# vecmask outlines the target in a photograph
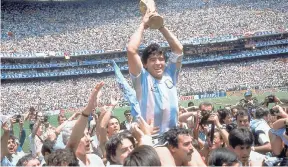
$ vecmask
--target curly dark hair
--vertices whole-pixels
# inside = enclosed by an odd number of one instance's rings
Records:
[[[67,166],[79,166],[79,162],[76,156],[72,150],[70,149],[59,149],[54,152],[53,152],[48,156],[47,161],[47,166],[62,166],[63,164],[67,164]]]
[[[161,162],[159,157],[157,153],[154,149],[153,147],[146,145],[141,145],[133,150],[128,156],[125,160],[123,166],[161,166]]]
[[[168,142],[168,144],[174,147],[178,148],[178,136],[181,135],[190,135],[189,130],[187,129],[176,127],[177,128],[173,128],[164,133],[160,138],[160,143],[161,141],[163,143]]]
[[[26,166],[27,163],[31,160],[37,159],[36,156],[32,155],[33,154],[29,154],[24,156],[20,159],[19,159],[16,165],[17,166]],[[40,164],[40,161],[39,162]]]
[[[111,157],[114,156],[116,156],[116,150],[119,144],[122,144],[123,139],[127,139],[130,140],[134,147],[135,147],[135,141],[132,135],[129,131],[126,130],[126,131],[121,132],[112,136],[108,141],[105,146],[106,153],[106,157],[108,161],[112,164],[117,163],[113,161]]]
[[[155,43],[153,43],[151,44],[144,49],[142,56],[142,62],[143,64],[147,64],[147,59],[148,61],[149,56],[156,54],[159,55],[157,54],[161,55],[159,54],[164,54],[164,52],[159,44]]]

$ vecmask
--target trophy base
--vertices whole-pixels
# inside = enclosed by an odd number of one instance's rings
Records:
[[[162,18],[160,15],[154,13],[149,17],[149,21],[148,24],[151,29],[157,29],[161,28],[164,24],[163,16]]]

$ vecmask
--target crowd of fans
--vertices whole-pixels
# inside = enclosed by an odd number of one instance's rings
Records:
[[[31,106],[38,106],[40,110],[45,111],[63,109],[76,108],[83,107],[87,102],[87,95],[90,89],[84,89],[95,83],[103,80],[106,84],[102,90],[108,94],[101,99],[106,103],[110,96],[122,98],[122,94],[118,91],[118,85],[116,82],[115,76],[112,74],[107,76],[75,77],[70,79],[23,82],[2,83],[1,90],[1,112],[4,114],[19,112],[25,112]],[[197,94],[201,92],[224,90],[224,91],[235,90],[237,87],[242,86],[258,87],[262,89],[267,88],[287,85],[288,78],[288,65],[285,59],[278,58],[280,59],[274,59],[229,63],[223,63],[215,65],[205,65],[193,67],[183,67],[180,73],[178,89],[179,91],[179,95],[188,95]],[[131,81],[129,75],[125,75],[131,86]]]
[[[108,101],[109,105],[101,106],[99,112],[94,112],[103,96],[107,96],[106,92],[101,95],[100,91],[104,84],[100,81],[96,86],[92,84],[88,87],[94,87],[82,112],[76,112],[69,118],[63,113],[58,114],[58,125],[52,126],[43,113],[32,107],[22,115],[15,115],[2,122],[1,153],[1,166],[109,166],[113,165],[128,166],[263,166],[287,166],[288,116],[287,110],[288,104],[288,99],[280,99],[272,95],[268,96],[260,104],[250,91],[245,92],[244,97],[240,102],[214,111],[213,103],[203,102],[198,106],[194,106],[193,102],[188,103],[188,108],[179,107],[178,126],[158,135],[159,130],[141,117],[133,118],[130,110],[124,111],[125,119],[122,123],[113,114],[113,110],[118,102],[113,97]],[[23,144],[29,133],[29,152],[23,153]],[[22,128],[25,121],[29,122],[29,129]],[[15,134],[13,130],[16,125],[19,130],[19,134]],[[267,107],[270,103],[275,104],[270,111]]]
[[[162,133],[158,127],[153,127],[153,120],[145,120],[141,117],[133,117],[130,110],[124,111],[125,119],[122,123],[113,113],[114,108],[124,99],[113,74],[105,76],[101,75],[85,77],[81,76],[56,79],[14,82],[3,82],[1,86],[1,154],[1,166],[110,166],[114,165],[123,166],[275,166],[288,166],[288,99],[281,99],[271,94],[261,103],[253,96],[251,91],[245,92],[244,97],[239,103],[229,105],[217,110],[211,102],[203,102],[197,107],[191,101],[187,107],[179,106],[177,120],[177,126]],[[135,29],[140,13],[138,7],[138,1],[101,0],[90,2],[13,3],[2,3],[3,23],[1,52],[10,52],[72,51],[103,49],[107,50],[124,48],[128,38]],[[192,36],[236,34],[261,30],[272,30],[285,29],[285,24],[288,19],[283,0],[271,1],[250,1],[246,0],[232,1],[222,0],[218,1],[200,0],[196,1],[184,0],[158,0],[157,5],[159,13],[164,16],[166,26],[174,32],[181,39],[186,39]],[[220,63],[216,65],[205,65],[189,67],[183,67],[178,79],[177,89],[180,96],[221,90],[225,91],[234,90],[240,86],[264,88],[282,86],[287,86],[288,76],[288,65],[285,58],[271,59],[262,60],[250,60],[239,62]],[[62,110],[57,117],[58,123],[55,127],[50,124],[46,113],[51,110],[66,109],[73,108],[82,109],[68,118]],[[152,38],[158,42],[164,39],[155,31],[150,31],[145,34],[144,44],[150,43]],[[23,152],[23,145],[28,136],[29,144],[28,152]],[[85,70],[92,71],[97,70],[96,67],[80,67]],[[66,71],[78,72],[80,68],[73,68]],[[130,76],[126,74],[125,78],[131,86]],[[29,122],[29,129],[24,128],[24,122]],[[19,134],[14,133],[15,128],[19,130]],[[98,67],[113,68],[104,65]],[[270,110],[267,106],[274,104]]]
[[[125,48],[129,37],[138,24],[139,17],[141,17],[138,5],[138,1],[104,0],[99,0],[91,2],[50,2],[6,3],[2,4],[2,37],[1,52],[33,52],[54,51],[69,52],[85,50],[96,50],[100,49],[109,50],[116,50]],[[256,32],[261,30],[268,31],[286,30],[287,12],[282,4],[285,4],[285,0],[269,1],[250,1],[246,0],[230,1],[225,0],[204,2],[201,0],[192,1],[188,0],[159,0],[156,2],[159,13],[164,17],[166,26],[175,33],[180,40],[198,36],[211,36],[233,34],[243,34],[247,32]],[[156,31],[146,31],[143,44],[154,42],[164,41],[161,35]]]

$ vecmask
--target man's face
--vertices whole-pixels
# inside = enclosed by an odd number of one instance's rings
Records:
[[[16,153],[18,145],[15,141],[14,139],[9,139],[8,142],[8,146],[7,144],[9,154],[13,154]]]
[[[250,155],[251,149],[251,145],[239,145],[234,148],[231,148],[233,152],[237,155],[238,159],[244,164],[247,162],[248,162]]]
[[[172,153],[174,157],[181,160],[183,162],[181,163],[186,163],[190,161],[192,157],[193,150],[192,139],[190,135],[180,134],[182,135],[178,135],[178,148],[176,147],[172,148]]]
[[[227,115],[224,120],[224,123],[227,125],[231,123],[232,122],[232,118],[231,115]]]
[[[249,118],[248,116],[244,116],[238,115],[237,118],[237,123],[238,127],[245,127],[249,128],[250,125]]]
[[[126,112],[125,117],[127,121],[131,121],[132,119],[131,113],[127,113]]]
[[[237,110],[238,111],[235,107],[232,111],[232,117],[234,117],[235,118],[237,114]]]
[[[157,79],[161,79],[162,78],[165,67],[165,58],[163,54],[159,55],[157,55],[153,54],[152,56],[151,54],[147,60],[147,62],[144,66],[147,70],[153,77]]]
[[[32,159],[34,160],[30,160],[26,163],[28,164],[25,164],[25,166],[30,167],[36,167],[40,166],[40,161],[37,159]]]
[[[107,131],[108,136],[111,136],[118,133],[120,129],[119,123],[117,119],[113,118],[111,119],[110,119],[108,124]]]
[[[66,121],[66,117],[59,117],[58,124],[59,125],[63,124],[62,123]]]
[[[206,106],[202,105],[200,108],[201,112],[210,111],[214,110],[213,109],[213,106]]]
[[[129,139],[123,139],[121,144],[118,145],[116,151],[116,155],[112,157],[112,159],[116,164],[123,165],[124,163],[125,158],[133,151],[134,147],[132,143]]]
[[[78,154],[79,152],[83,154],[84,153],[89,154],[91,150],[90,151],[91,147],[90,148],[91,139],[87,129],[85,129],[84,134],[84,135],[81,139],[79,143],[77,149]]]
[[[223,144],[223,140],[221,138],[221,134],[220,136],[219,132],[215,132],[214,134],[212,149],[220,148]]]
[[[245,100],[249,100],[248,101],[252,99],[252,95],[248,95],[250,96],[245,96]]]

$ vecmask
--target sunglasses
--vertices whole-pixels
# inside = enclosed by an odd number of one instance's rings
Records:
[[[125,114],[125,116],[130,116],[132,114]]]

